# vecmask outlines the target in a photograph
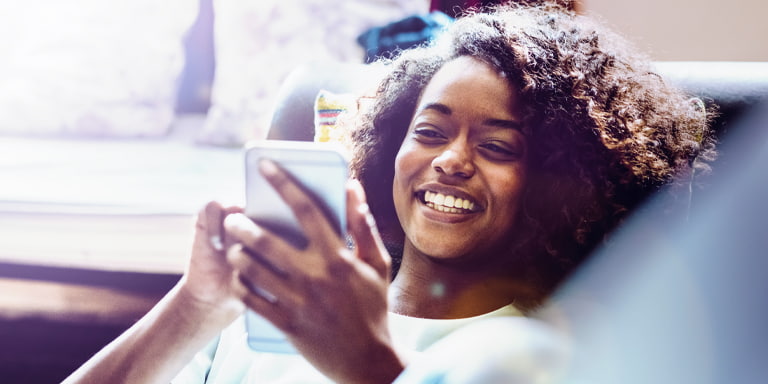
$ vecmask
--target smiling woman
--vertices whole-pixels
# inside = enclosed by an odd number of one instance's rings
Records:
[[[408,254],[440,255],[442,266],[450,243],[462,255],[494,254],[493,261],[461,266],[462,274],[486,267],[502,280],[515,282],[516,292],[506,292],[520,309],[533,309],[646,197],[694,169],[706,169],[715,151],[706,126],[710,116],[699,101],[667,85],[651,68],[649,60],[618,36],[587,17],[575,16],[554,6],[520,7],[461,18],[434,45],[407,51],[390,63],[392,71],[383,81],[368,112],[364,112],[353,134],[356,156],[351,167],[366,189],[369,203],[395,263],[409,269],[415,259]],[[445,195],[475,203],[479,212],[463,214],[432,209]],[[417,308],[438,305],[429,298]],[[398,274],[394,281],[395,288],[407,277]],[[450,222],[456,222],[454,233],[447,229]],[[464,224],[477,221],[477,228]]]

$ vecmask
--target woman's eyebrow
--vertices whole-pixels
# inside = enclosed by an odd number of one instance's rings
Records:
[[[421,108],[420,111],[433,110],[439,113],[450,116],[453,112],[451,108],[444,104],[436,102],[431,102],[433,103],[428,103]]]
[[[517,130],[522,132],[522,123],[518,121],[513,120],[499,119],[495,119],[491,118],[484,121],[483,125]]]
[[[517,130],[522,132],[522,123],[516,120],[500,119],[490,118],[483,121],[483,125],[500,128],[512,129]],[[450,116],[453,112],[451,108],[443,103],[435,102],[425,104],[419,111],[420,112],[428,110],[432,110],[445,115]]]

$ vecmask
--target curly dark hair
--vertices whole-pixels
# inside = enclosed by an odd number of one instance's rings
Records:
[[[599,244],[637,206],[652,193],[699,168],[706,168],[706,162],[714,157],[714,140],[708,129],[710,114],[700,101],[667,84],[652,68],[650,60],[636,51],[626,40],[591,19],[555,5],[529,6],[506,5],[464,15],[429,45],[405,51],[387,62],[391,70],[382,81],[370,106],[360,117],[352,134],[353,151],[352,172],[363,184],[372,210],[393,256],[401,252],[403,235],[394,210],[392,191],[395,157],[407,131],[421,93],[435,73],[447,62],[461,56],[469,56],[487,63],[503,74],[513,88],[519,90],[530,151],[530,181],[525,191],[519,222],[525,231],[515,231],[521,236],[515,251],[515,268],[526,267],[528,283],[548,293]]]

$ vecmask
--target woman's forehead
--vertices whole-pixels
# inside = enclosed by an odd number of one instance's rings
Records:
[[[518,93],[506,78],[490,65],[478,59],[467,56],[462,56],[446,63],[436,72],[423,91],[417,106],[417,114],[429,106],[442,105],[453,111],[461,109],[473,109],[477,112],[494,115],[502,114],[496,118],[507,120],[518,120],[520,107]]]

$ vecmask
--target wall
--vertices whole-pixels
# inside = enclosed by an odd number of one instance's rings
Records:
[[[768,3],[763,0],[737,0],[726,2],[715,0],[656,0],[634,1],[600,0],[581,0],[583,10],[587,13],[594,13],[600,16],[610,25],[628,37],[657,60],[712,60],[735,61],[768,61],[768,21],[764,18],[768,11]]]

